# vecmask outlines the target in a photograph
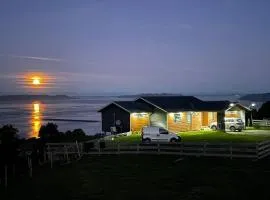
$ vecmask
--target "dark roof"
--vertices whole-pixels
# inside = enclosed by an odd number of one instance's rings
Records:
[[[198,109],[201,111],[218,111],[225,110],[229,107],[230,103],[229,101],[203,101],[202,103],[198,105]]]
[[[169,112],[172,111],[187,111],[196,110],[199,104],[203,103],[203,101],[195,97],[191,96],[144,96],[146,97],[141,97],[141,98],[154,105],[164,110]]]
[[[150,107],[148,105],[139,103],[134,101],[115,101],[110,104],[106,106],[99,110],[99,112],[100,112],[108,107],[113,104],[127,111],[128,112],[150,112],[152,111]]]
[[[131,112],[147,112],[149,111],[150,113],[151,109],[149,108],[150,107],[145,104],[138,103],[134,101],[116,101],[114,102],[127,110]]]
[[[154,105],[168,112],[187,111],[219,111],[224,110],[228,108],[230,103],[229,101],[203,101],[193,96],[154,96],[148,97],[150,96],[144,96],[146,97],[141,97],[141,98]]]
[[[100,112],[107,108],[109,106],[113,104],[119,107],[128,112],[151,112],[152,110],[150,106],[147,106],[150,104],[167,112],[171,112],[192,111],[220,111],[227,110],[230,106],[230,102],[228,101],[203,101],[195,97],[191,96],[144,96],[142,97],[138,98],[143,100],[147,103],[142,103],[138,101],[138,99],[134,101],[116,101],[108,105],[100,110],[98,111]],[[237,102],[235,105],[241,106],[244,109],[248,109]]]

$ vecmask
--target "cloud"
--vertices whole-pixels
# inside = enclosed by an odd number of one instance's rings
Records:
[[[29,56],[14,55],[6,54],[0,54],[0,57],[7,57],[17,59],[34,60],[40,61],[42,62],[46,62],[63,63],[69,64],[76,65],[74,64],[87,65],[94,65],[95,63],[96,62],[89,60],[91,61],[79,61],[66,59],[60,58],[45,57]]]
[[[0,55],[2,57],[8,57],[22,59],[38,60],[43,61],[59,62],[67,62],[67,60],[58,58],[54,58],[42,57],[26,56],[14,55]]]
[[[178,27],[182,29],[192,29],[192,26],[189,24],[178,24]]]

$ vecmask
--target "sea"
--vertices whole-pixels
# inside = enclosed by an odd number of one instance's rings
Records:
[[[125,98],[113,96],[79,96],[74,98],[59,100],[47,100],[39,101],[41,100],[15,101],[0,101],[0,126],[10,124],[19,130],[19,137],[26,138],[38,137],[40,127],[50,122],[57,123],[59,131],[64,132],[76,129],[83,129],[87,135],[94,135],[101,132],[101,115],[97,111],[106,105],[113,101],[126,100],[131,100],[135,97],[125,97]],[[228,95],[224,96],[218,95],[198,95],[195,96],[203,100],[227,100],[234,101],[238,99],[239,97],[235,95]],[[98,122],[88,122],[93,120]]]

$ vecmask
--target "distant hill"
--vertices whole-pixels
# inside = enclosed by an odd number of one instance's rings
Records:
[[[270,93],[262,93],[258,94],[248,94],[243,96],[238,99],[242,100],[245,100],[259,102],[263,102],[270,101]]]
[[[182,94],[165,93],[164,93],[143,93],[139,94],[129,95],[124,95],[118,96],[121,98],[137,98],[143,96],[182,96]]]
[[[57,100],[70,99],[71,97],[64,95],[0,95],[0,101],[20,101],[37,100]]]

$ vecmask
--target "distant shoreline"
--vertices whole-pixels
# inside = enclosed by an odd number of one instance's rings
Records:
[[[95,120],[86,120],[72,119],[64,119],[50,118],[44,118],[43,121],[59,121],[74,122],[80,122],[95,123],[99,122],[101,121]]]
[[[0,101],[8,101],[21,100],[19,101],[28,100],[57,100],[72,99],[72,97],[65,95],[0,95]]]

